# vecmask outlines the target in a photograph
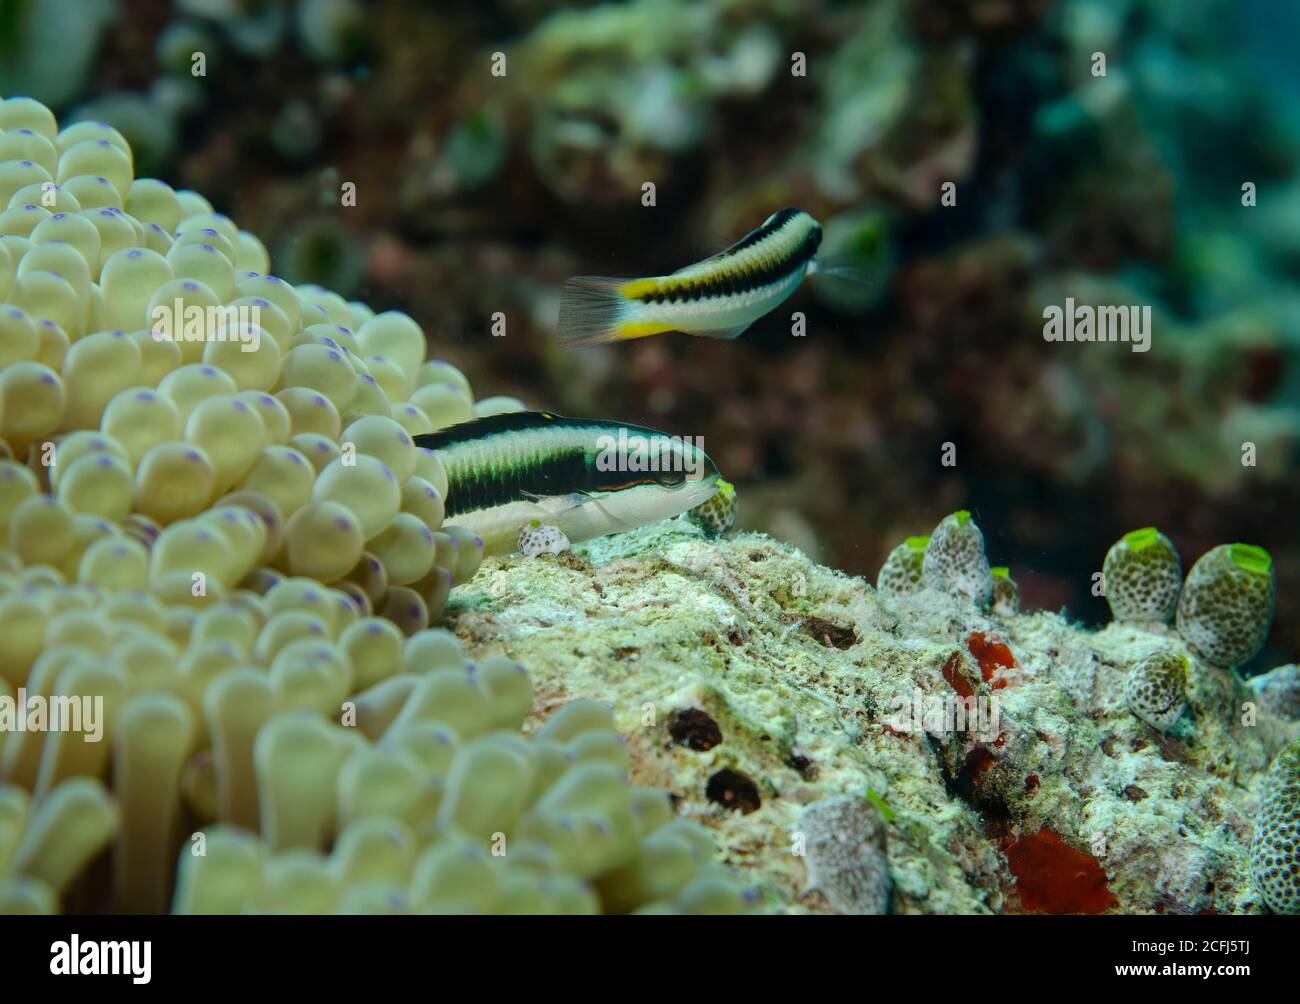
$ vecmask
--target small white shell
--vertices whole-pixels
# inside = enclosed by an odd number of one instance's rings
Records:
[[[535,557],[542,554],[557,554],[570,550],[570,543],[566,535],[558,527],[534,521],[533,523],[521,529],[518,540],[518,551],[525,557]]]

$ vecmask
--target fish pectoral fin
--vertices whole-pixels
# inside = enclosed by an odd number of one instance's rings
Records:
[[[536,518],[544,522],[554,519],[558,515],[571,510],[574,506],[564,502],[565,496],[558,496],[544,495],[521,489],[520,495],[528,502],[536,507]]]
[[[565,504],[551,514],[552,519],[559,519],[576,510],[588,505],[592,505],[602,513],[612,524],[626,531],[634,529],[635,525],[616,517],[606,509],[603,503],[604,495],[578,491],[574,491],[565,498]]]
[[[737,338],[742,334],[751,326],[752,321],[744,324],[729,328],[718,329],[702,331],[690,331],[689,333],[696,336],[717,339],[728,340]]]
[[[598,496],[586,492],[576,491],[564,495],[546,496],[527,491],[521,491],[521,495],[530,502],[546,509],[546,519],[555,519],[563,516],[585,505],[599,502]]]
[[[566,495],[564,504],[555,514],[557,517],[573,511],[583,506],[597,501],[597,497],[588,493],[576,491]]]
[[[879,270],[875,271],[841,259],[832,259],[828,261],[813,261],[808,267],[808,275],[815,282],[842,282],[867,287],[879,287],[882,283],[882,275]]]

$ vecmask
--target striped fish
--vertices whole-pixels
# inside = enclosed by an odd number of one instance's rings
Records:
[[[474,532],[485,541],[485,553],[498,554],[515,550],[520,530],[534,519],[559,527],[573,543],[673,517],[706,501],[717,492],[718,472],[696,441],[637,426],[613,422],[562,417],[546,412],[516,412],[477,419],[415,438],[416,445],[436,452],[447,472],[446,520]]]
[[[719,254],[666,276],[633,279],[581,276],[568,279],[562,292],[557,338],[562,348],[571,349],[674,331],[712,338],[735,339],[753,323],[783,302],[815,267],[815,258],[822,240],[822,227],[810,214],[789,207],[772,215],[760,226]]]

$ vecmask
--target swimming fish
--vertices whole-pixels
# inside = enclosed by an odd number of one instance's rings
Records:
[[[763,224],[718,254],[666,276],[633,279],[581,276],[568,279],[562,291],[557,338],[563,348],[572,349],[677,330],[703,337],[733,339],[785,300],[816,267],[816,256],[822,240],[822,226],[808,213],[787,207],[770,216]]]
[[[516,412],[481,418],[415,437],[416,445],[436,452],[447,472],[446,521],[464,527],[484,539],[485,554],[502,554],[515,550],[520,530],[535,520],[560,528],[572,543],[618,532],[678,515],[710,499],[718,490],[719,473],[696,438],[673,436],[651,429],[615,422],[563,417],[547,412]]]

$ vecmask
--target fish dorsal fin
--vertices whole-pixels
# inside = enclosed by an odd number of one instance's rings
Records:
[[[750,245],[755,242],[766,233],[767,229],[774,219],[785,211],[779,211],[770,216],[762,223],[725,248],[708,257],[677,270],[671,274],[677,276],[685,276],[697,270],[704,270],[719,259],[731,256],[739,250]]]

